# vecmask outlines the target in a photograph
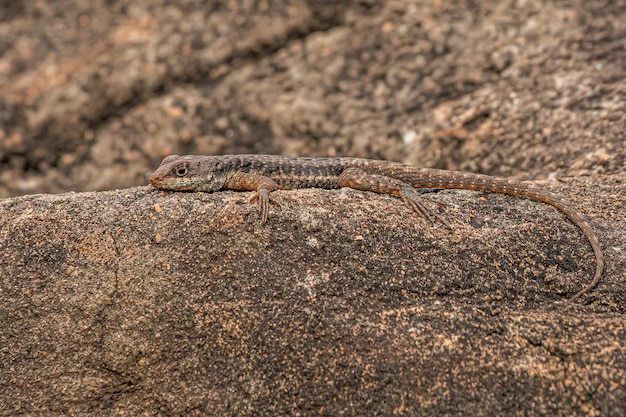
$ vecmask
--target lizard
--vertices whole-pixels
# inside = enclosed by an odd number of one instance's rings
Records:
[[[408,207],[433,222],[433,216],[448,225],[445,221],[428,208],[418,190],[426,188],[449,189],[462,189],[490,192],[525,197],[549,204],[564,213],[585,235],[595,255],[596,267],[592,280],[569,300],[574,301],[587,293],[596,286],[602,275],[604,264],[604,256],[596,233],[580,211],[562,198],[531,183],[474,173],[418,167],[388,161],[346,157],[313,158],[309,157],[291,157],[272,155],[245,154],[208,156],[194,155],[172,155],[165,157],[159,167],[150,175],[151,186],[161,190],[214,192],[224,190],[254,191],[248,202],[258,202],[262,224],[266,223],[269,215],[270,195],[273,191],[304,188],[336,189],[343,187],[399,196]]]

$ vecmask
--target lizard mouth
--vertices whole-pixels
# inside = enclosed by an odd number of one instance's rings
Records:
[[[197,188],[200,182],[193,181],[188,179],[180,178],[170,178],[164,179],[157,176],[151,176],[150,180],[150,184],[154,187],[165,190],[192,191]]]

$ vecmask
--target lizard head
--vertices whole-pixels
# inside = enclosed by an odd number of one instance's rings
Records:
[[[163,160],[158,168],[151,175],[150,179],[151,185],[157,188],[165,190],[190,191],[201,191],[210,192],[217,191],[223,188],[226,182],[226,175],[220,168],[220,162],[217,158],[188,155],[187,156],[171,155],[163,159]]]

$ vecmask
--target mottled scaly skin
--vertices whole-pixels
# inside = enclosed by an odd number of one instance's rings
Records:
[[[311,158],[253,154],[249,155],[198,156],[192,155],[184,156],[172,155],[165,158],[159,167],[151,176],[151,184],[160,189],[167,190],[212,192],[224,189],[256,191],[251,200],[258,200],[262,215],[262,222],[266,221],[269,208],[269,194],[278,189],[318,188],[329,189],[347,187],[400,196],[409,207],[431,219],[436,216],[424,205],[420,196],[415,192],[415,188],[437,188],[478,190],[527,197],[550,204],[561,211],[582,230],[594,252],[596,260],[596,270],[592,281],[571,299],[576,299],[595,287],[602,274],[604,262],[603,255],[597,236],[583,215],[573,206],[559,197],[532,184],[472,173],[422,168],[390,162],[355,158]]]

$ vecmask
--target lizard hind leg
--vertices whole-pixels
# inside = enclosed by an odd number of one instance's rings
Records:
[[[376,192],[376,193],[396,195],[400,197],[406,205],[410,209],[426,218],[434,224],[436,219],[447,227],[451,228],[450,224],[443,218],[434,212],[424,204],[424,200],[431,200],[422,196],[411,184],[395,178],[384,175],[370,173],[358,168],[347,168],[341,174],[338,181],[338,185],[342,187],[347,187],[359,190]]]

